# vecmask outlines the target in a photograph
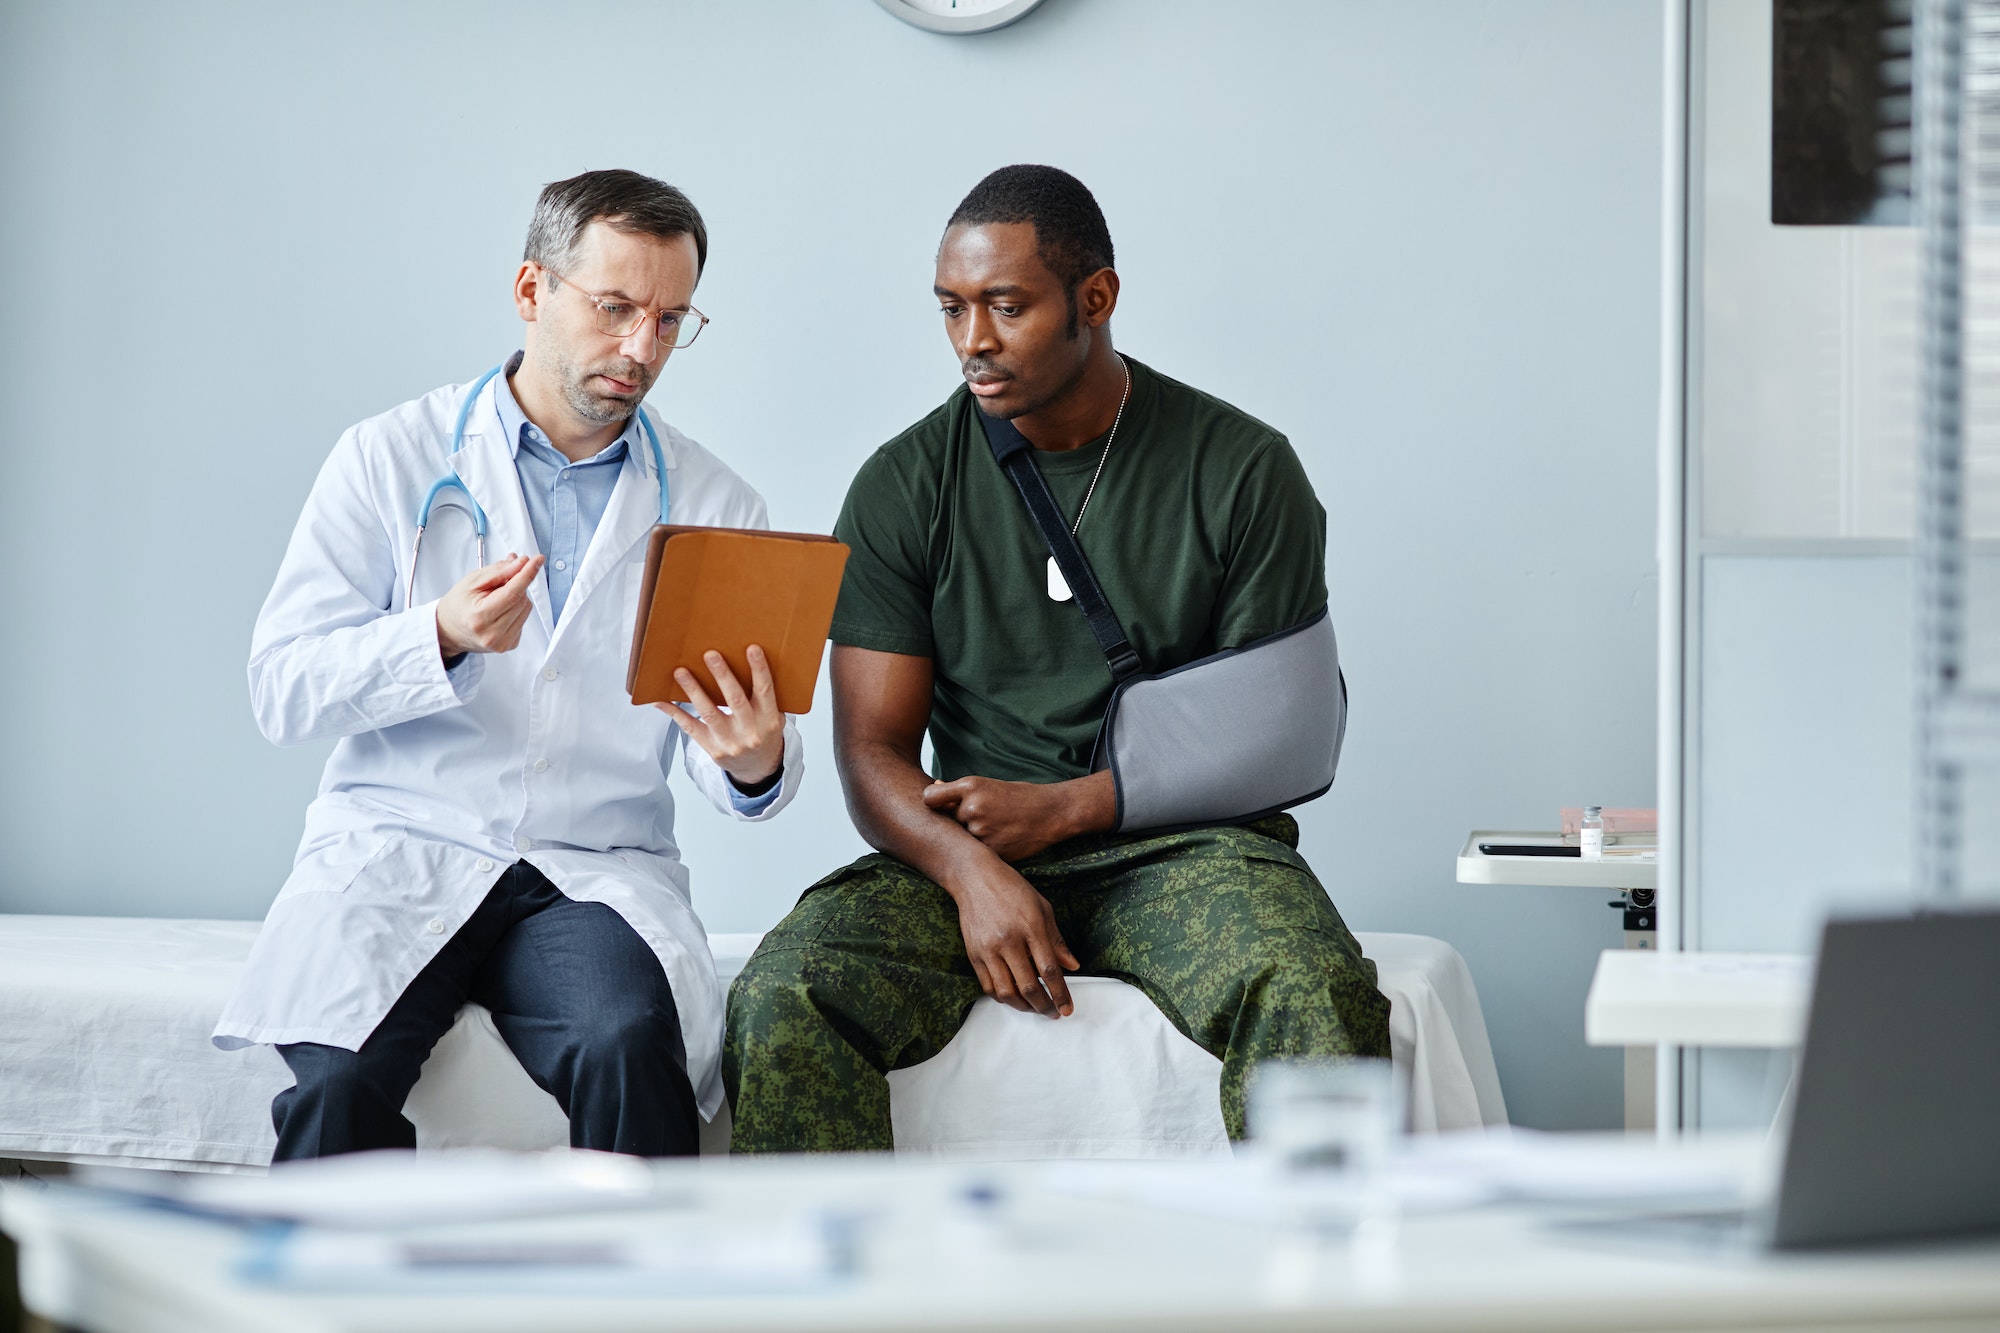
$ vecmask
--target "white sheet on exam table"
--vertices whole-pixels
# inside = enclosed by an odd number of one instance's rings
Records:
[[[290,1083],[289,1071],[269,1047],[222,1053],[207,1041],[214,1015],[237,978],[257,923],[0,915],[0,1156],[54,1155],[111,1164],[215,1170],[262,1166],[271,1148],[269,1100]],[[1425,936],[1358,934],[1392,1001],[1392,1045],[1409,1079],[1413,1128],[1426,1131],[1505,1122],[1504,1105],[1471,978],[1455,949]],[[425,1143],[455,1136],[463,1107],[479,1108],[474,1142],[531,1147],[566,1140],[559,1110],[512,1061],[483,1011],[471,1008],[432,1058],[455,1071],[447,1084],[421,1083],[408,1109]],[[1136,1043],[1072,1042],[1066,1049],[1096,1062],[1098,1083],[1145,1089],[1158,1077],[1158,1053],[1208,1078],[1164,1090],[1181,1098],[1149,1102],[1147,1127],[1181,1125],[1176,1141],[1199,1147],[1135,1146],[1127,1150],[1187,1154],[1225,1150],[1213,1091],[1220,1064],[1183,1038],[1135,990],[1102,984],[1115,998],[1097,1007],[1117,1032],[1146,1034]],[[904,1136],[913,1150],[998,1156],[1079,1155],[1092,1150],[1071,1125],[1014,1120],[1009,1134],[996,1135],[979,1120],[989,1099],[971,1078],[949,1089]],[[934,1061],[895,1077],[920,1084],[976,1066],[991,1071],[1008,1065],[1006,1050],[983,1049],[984,1037],[953,1044]],[[995,1017],[1021,1037],[1041,1038],[1011,1069],[1044,1060],[1048,1035],[1025,1025],[1040,1022],[984,1002],[976,1021],[983,1033]],[[725,981],[739,969],[758,936],[718,935],[711,938]],[[1087,1036],[1089,1025],[1067,1030],[1070,1039]]]
[[[1107,1157],[1217,1157],[1231,1154],[1217,1101],[1221,1062],[1180,1034],[1142,993],[1123,983],[1101,978],[1075,978],[1076,1014],[1057,1023],[986,1000],[976,1004],[960,1034],[931,1060],[889,1075],[897,1150],[904,1154],[991,1159]],[[1419,935],[1358,933],[1365,952],[1377,964],[1380,987],[1391,1000],[1391,1050],[1413,1130],[1431,1132],[1506,1123],[1504,1103],[1473,981],[1461,956],[1445,942]],[[566,1141],[566,1125],[553,1099],[535,1088],[505,1048],[484,1011],[473,1007],[440,1045],[406,1108],[423,1144],[535,1148]],[[710,940],[724,984],[735,977],[760,937],[754,934],[716,934]]]
[[[216,1170],[262,1167],[271,1152],[270,1100],[293,1081],[277,1052],[265,1046],[231,1054],[218,1050],[208,1040],[215,1018],[242,970],[258,925],[251,922],[46,916],[0,916],[0,1156],[54,1155],[105,1164]]]
[[[976,1005],[959,1035],[930,1061],[890,1074],[897,1150],[931,1155],[994,1158],[1225,1156],[1230,1153],[1219,1106],[1220,1061],[1182,1035],[1139,990],[1109,979],[1072,979],[1078,1012],[1056,1023],[985,1000]],[[1356,932],[1367,956],[1377,964],[1379,986],[1391,1002],[1391,1046],[1411,1130],[1424,1133],[1507,1123],[1503,1099],[1473,981],[1461,956],[1445,942],[1419,935]],[[1085,1132],[1072,1108],[1080,1101],[1091,1107]]]

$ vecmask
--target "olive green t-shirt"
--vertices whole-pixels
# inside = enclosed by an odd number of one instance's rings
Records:
[[[930,732],[941,780],[974,775],[1045,783],[1085,776],[1114,682],[1077,603],[1047,596],[1047,547],[988,445],[971,392],[961,386],[944,405],[878,450],[861,468],[849,490],[834,533],[852,548],[829,637],[838,645],[933,658],[935,683]],[[1105,467],[1076,537],[1146,671],[1157,673],[1292,627],[1325,607],[1325,513],[1285,436],[1227,404],[1128,359],[1132,391],[1108,459],[1102,438],[1071,452],[1033,454],[1066,518],[1073,521],[1101,457]]]

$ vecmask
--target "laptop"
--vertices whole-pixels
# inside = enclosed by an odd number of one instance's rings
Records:
[[[2000,909],[1927,911],[1901,917],[1833,920],[1824,929],[1805,1042],[1799,1057],[1791,1120],[1776,1197],[1762,1219],[1763,1241],[1778,1249],[1868,1245],[2000,1231],[2000,967]]]
[[[1790,1123],[1775,1195],[1754,1209],[1639,1214],[1560,1224],[1560,1229],[1619,1246],[1637,1241],[1718,1252],[1864,1247],[2000,1232],[2000,957],[2000,909],[1831,920],[1824,929],[1805,1039],[1796,1067]]]

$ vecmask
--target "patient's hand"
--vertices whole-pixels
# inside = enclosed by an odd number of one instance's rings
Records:
[[[1054,1017],[1074,1011],[1062,974],[1080,964],[1061,939],[1050,904],[1004,858],[1019,859],[1062,839],[1114,826],[1117,798],[1109,772],[1044,786],[973,779],[933,784],[921,767],[921,748],[933,701],[934,670],[930,658],[834,645],[831,654],[835,756],[855,825],[870,844],[920,871],[945,889],[956,903],[966,952],[983,991],[1014,1008]]]
[[[1045,784],[1010,782],[974,776],[928,786],[923,793],[924,803],[932,810],[949,814],[1004,861],[1017,863],[1060,841],[1088,832],[1109,830],[1115,821],[1115,791],[1110,774],[1106,772],[1073,781]]]
[[[1038,1012],[1054,1019],[1075,1012],[1062,973],[1080,969],[1081,964],[1061,938],[1050,903],[1016,872],[1007,867],[989,862],[989,872],[959,879],[951,891],[958,906],[961,931],[969,959],[984,992],[1019,1011]]]

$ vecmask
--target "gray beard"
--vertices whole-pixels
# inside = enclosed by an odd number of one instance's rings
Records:
[[[564,357],[556,364],[562,392],[572,412],[580,419],[598,425],[609,425],[626,419],[633,409],[633,405],[617,400],[604,398],[591,392],[584,384],[591,374]]]

